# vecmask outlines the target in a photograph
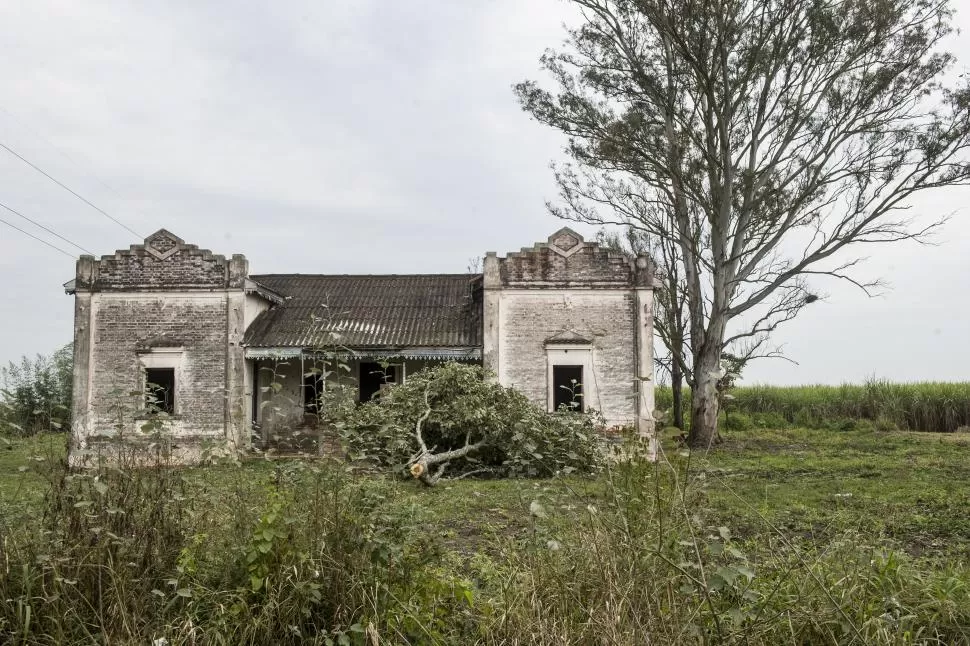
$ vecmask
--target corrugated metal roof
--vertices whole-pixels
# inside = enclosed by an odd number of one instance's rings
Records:
[[[289,347],[312,348],[339,345],[351,348],[373,348],[442,347],[459,348],[482,347],[482,276],[478,274],[392,275],[326,275],[270,274],[250,276],[253,280],[284,296],[286,302],[259,315],[246,332],[244,344],[253,347]],[[332,336],[333,332],[340,336],[335,342]]]

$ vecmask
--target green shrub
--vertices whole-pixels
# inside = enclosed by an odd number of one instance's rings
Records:
[[[38,355],[33,359],[23,356],[18,364],[11,362],[5,367],[0,367],[0,431],[20,436],[32,435],[42,431],[58,431],[70,428],[72,387],[73,343],[48,356]]]
[[[188,480],[183,470],[159,461],[145,468],[115,463],[76,473],[54,465],[43,526],[19,529],[0,522],[0,554],[5,565],[0,581],[0,643],[88,644],[95,643],[149,644],[162,637],[169,644],[328,644],[361,643],[368,623],[383,635],[396,635],[405,643],[460,643],[469,638],[472,592],[466,583],[441,569],[441,546],[421,528],[422,518],[413,507],[392,504],[390,490],[399,486],[378,478],[356,479],[340,468],[298,461],[278,463],[260,478],[238,467],[213,466],[208,474],[219,486]]]
[[[378,398],[359,407],[346,424],[345,440],[353,457],[370,461],[401,474],[422,448],[417,438],[418,428],[426,446],[434,453],[442,453],[473,445],[482,445],[466,456],[450,460],[449,472],[456,475],[484,469],[495,475],[535,477],[545,477],[561,472],[589,472],[598,469],[602,462],[601,441],[597,432],[598,421],[594,415],[565,411],[547,413],[533,405],[520,391],[497,384],[482,367],[451,362],[423,370],[409,377],[407,381],[390,387]]]
[[[753,423],[750,417],[743,413],[737,412],[729,412],[724,414],[724,429],[731,431],[742,431],[751,430]]]

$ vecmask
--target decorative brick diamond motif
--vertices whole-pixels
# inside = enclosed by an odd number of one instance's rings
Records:
[[[558,254],[564,257],[568,257],[584,248],[583,237],[568,227],[564,227],[552,235],[548,240],[548,248]]]
[[[556,238],[553,242],[555,246],[564,251],[569,251],[579,244],[579,240],[571,234],[565,233]]]
[[[145,240],[145,249],[154,256],[160,259],[164,259],[174,254],[182,243],[181,239],[164,230],[160,230]]]

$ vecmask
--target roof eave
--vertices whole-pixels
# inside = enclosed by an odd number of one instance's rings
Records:
[[[250,278],[246,278],[244,285],[244,291],[248,294],[255,294],[276,305],[281,305],[286,302],[286,298],[281,294]]]
[[[283,358],[291,358],[303,356],[337,356],[362,359],[371,358],[439,359],[461,359],[475,361],[482,359],[482,348],[476,346],[454,347],[439,347],[435,346],[415,347],[391,347],[385,346],[353,347],[343,348],[335,352],[324,352],[296,347],[251,347],[245,347],[245,358],[250,359]]]

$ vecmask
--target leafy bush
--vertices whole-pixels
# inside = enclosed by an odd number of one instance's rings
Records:
[[[41,431],[54,431],[68,428],[70,424],[73,356],[73,344],[69,344],[50,356],[37,355],[34,359],[24,356],[18,364],[10,362],[7,367],[0,368],[0,430],[21,436],[32,435]]]
[[[345,439],[352,457],[371,460],[384,467],[400,472],[416,463],[424,448],[436,455],[476,447],[467,453],[450,459],[450,473],[466,474],[480,469],[496,474],[520,476],[549,476],[558,472],[591,471],[599,467],[602,459],[594,416],[572,412],[546,413],[535,406],[516,390],[500,385],[482,367],[451,362],[426,369],[409,377],[405,383],[392,386],[374,400],[361,406],[346,425]]]
[[[0,524],[0,643],[249,644],[361,644],[366,630],[398,636],[403,643],[464,643],[472,593],[462,580],[438,570],[442,550],[421,528],[421,518],[412,507],[393,504],[389,491],[393,485],[379,478],[356,479],[341,469],[301,461],[281,462],[259,476],[232,465],[213,465],[193,479],[158,455],[149,467],[134,467],[125,455],[83,471],[71,471],[62,463],[37,463],[36,467],[50,482],[46,506],[31,528]]]
[[[724,414],[724,428],[733,431],[743,431],[751,429],[753,425],[751,418],[747,414],[736,412],[729,412]]]

